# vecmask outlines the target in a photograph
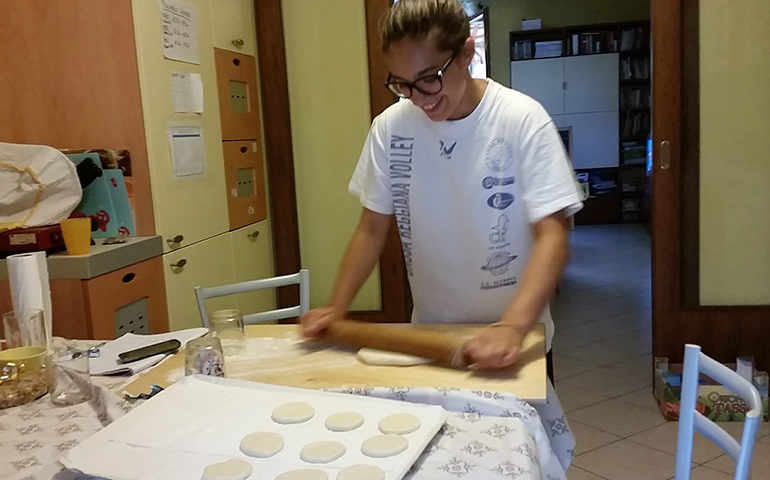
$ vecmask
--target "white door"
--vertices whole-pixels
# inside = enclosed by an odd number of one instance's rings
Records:
[[[530,96],[542,104],[549,114],[554,115],[565,113],[564,108],[564,98],[563,81],[564,75],[562,57],[511,62],[511,84],[512,88]]]
[[[609,54],[583,55],[563,58],[564,64],[564,80],[565,84],[564,97],[564,113],[579,113],[617,110],[619,101],[619,76],[618,53]]]

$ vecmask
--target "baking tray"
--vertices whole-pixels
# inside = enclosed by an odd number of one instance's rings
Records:
[[[85,440],[65,454],[61,461],[68,467],[116,480],[143,479],[200,478],[206,465],[236,458],[249,462],[255,468],[251,478],[270,479],[286,471],[301,468],[314,468],[325,471],[332,480],[343,467],[364,462],[381,468],[387,480],[398,480],[404,476],[445,421],[446,413],[442,407],[361,396],[278,386],[232,379],[189,375],[156,396]],[[392,413],[409,413],[421,418],[421,428],[405,436],[409,442],[407,450],[395,456],[380,459],[364,456],[360,450],[361,442],[379,433],[378,426],[379,420]],[[283,451],[268,459],[252,458],[240,452],[239,444],[243,436],[257,431],[272,431],[283,435],[285,444]],[[336,460],[326,464],[307,463],[299,458],[300,449],[308,443],[322,440],[335,440],[345,445],[346,453]],[[311,404],[315,410],[315,416],[305,423],[289,425],[276,424],[270,417],[274,408],[282,403],[300,401]],[[331,432],[324,427],[325,417],[340,411],[356,411],[364,416],[364,425],[350,432]]]

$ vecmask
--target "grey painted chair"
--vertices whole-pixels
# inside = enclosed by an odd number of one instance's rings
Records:
[[[271,310],[262,312],[250,313],[243,316],[244,324],[264,323],[287,318],[299,317],[309,310],[309,270],[303,269],[297,273],[210,287],[195,286],[195,292],[203,326],[209,328],[209,320],[206,308],[206,300],[210,298],[232,295],[253,291],[292,285],[299,285],[299,305]]]
[[[689,480],[690,476],[694,430],[701,433],[728,454],[736,464],[735,480],[747,480],[749,477],[753,451],[762,415],[762,407],[760,395],[753,385],[734,371],[702,353],[699,345],[686,344],[680,400],[680,408],[676,457],[675,480]],[[746,414],[741,442],[737,441],[720,426],[695,410],[700,372],[719,382],[741,398],[748,404],[750,410]]]

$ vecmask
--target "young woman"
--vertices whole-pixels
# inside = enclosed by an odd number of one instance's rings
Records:
[[[485,323],[490,324],[466,345],[465,354],[480,368],[503,368],[515,362],[525,336],[537,322],[545,323],[548,352],[554,331],[548,303],[567,259],[567,218],[582,207],[571,167],[554,124],[543,108],[531,98],[486,79],[471,79],[468,68],[475,52],[467,18],[458,0],[400,0],[381,20],[382,51],[390,72],[386,86],[403,100],[391,106],[374,120],[348,189],[363,203],[362,216],[343,257],[332,294],[326,306],[309,311],[301,318],[305,336],[319,336],[328,324],[343,316],[354,296],[372,270],[380,254],[393,215],[398,226],[414,303],[413,322]]]

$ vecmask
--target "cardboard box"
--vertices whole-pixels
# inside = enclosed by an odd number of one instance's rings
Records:
[[[745,413],[749,410],[749,406],[739,397],[723,386],[718,384],[707,376],[701,375],[696,404],[696,410],[711,420],[719,422],[734,421],[745,421]],[[678,420],[679,416],[681,389],[681,378],[682,364],[674,364],[667,370],[656,370],[654,390],[656,400],[664,417],[668,420]],[[763,404],[763,421],[768,421],[768,398],[766,393],[762,398]],[[734,365],[727,365],[734,369]]]

